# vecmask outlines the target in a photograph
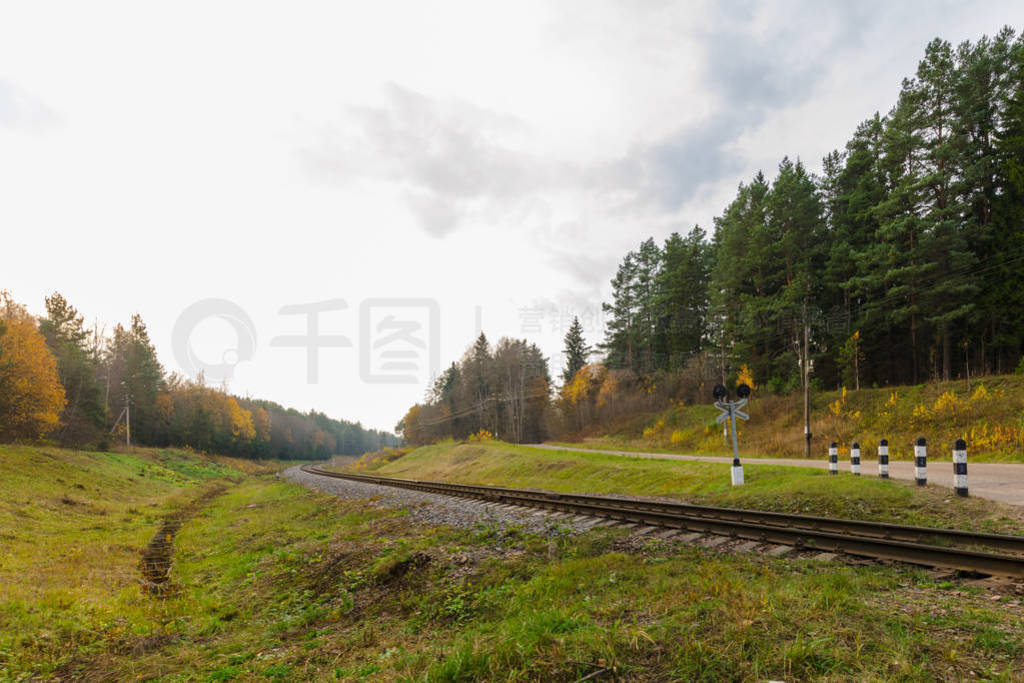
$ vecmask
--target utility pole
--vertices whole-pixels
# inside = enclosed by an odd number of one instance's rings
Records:
[[[803,340],[803,360],[802,364],[803,382],[803,400],[805,444],[805,457],[809,459],[811,456],[811,443],[809,397],[809,325],[807,321],[807,307],[804,301]]]
[[[125,412],[126,420],[126,447],[130,448],[131,444],[130,437],[130,401],[126,398]]]

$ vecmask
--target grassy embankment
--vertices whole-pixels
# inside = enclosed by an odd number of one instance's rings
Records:
[[[390,476],[570,492],[611,493],[676,497],[695,503],[930,526],[940,526],[1024,534],[1024,515],[1020,509],[979,498],[957,499],[948,487],[919,488],[911,482],[849,475],[830,476],[826,470],[745,463],[746,485],[732,487],[727,464],[625,457],[612,454],[547,450],[498,442],[449,443],[418,448],[395,459],[395,453],[370,454],[354,467],[359,470]]]
[[[723,555],[626,537],[622,531],[596,530],[577,537],[527,534],[484,526],[468,532],[411,524],[402,510],[378,509],[321,495],[250,469],[248,463],[215,462],[178,453],[98,454],[45,449],[0,447],[0,558],[0,678],[61,676],[66,679],[166,678],[195,680],[278,679],[574,680],[603,669],[646,680],[883,679],[915,680],[980,676],[1010,680],[1024,673],[1024,638],[1019,601],[974,587],[936,581],[920,570],[816,563],[806,560]],[[141,591],[136,581],[138,553],[163,516],[213,485],[227,488],[179,531],[170,597],[158,599]]]
[[[825,457],[829,442],[836,440],[845,456],[851,443],[858,440],[867,459],[873,458],[880,438],[889,439],[891,459],[912,459],[914,440],[921,435],[927,439],[930,453],[947,457],[956,438],[965,438],[972,461],[1024,462],[1024,375],[987,377],[969,382],[930,383],[914,386],[812,393],[811,433],[815,436],[813,457]],[[723,439],[722,427],[714,422],[719,412],[711,405],[673,406],[663,412],[622,418],[611,425],[592,428],[571,445],[618,450],[731,455],[731,443]],[[740,451],[743,457],[804,457],[802,395],[787,396],[754,396],[749,407],[750,421],[738,425]]]

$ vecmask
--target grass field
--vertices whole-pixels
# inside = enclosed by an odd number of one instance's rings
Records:
[[[915,438],[925,436],[931,453],[947,456],[958,437],[967,440],[971,461],[1024,462],[1024,375],[1006,375],[963,381],[883,388],[812,392],[811,432],[814,436],[812,457],[825,458],[829,442],[838,442],[841,455],[847,455],[850,443],[859,442],[866,457],[872,457],[881,438],[889,440],[891,459],[912,459]],[[567,445],[620,450],[731,455],[731,443],[724,440],[721,426],[714,423],[719,410],[709,405],[675,405],[658,413],[619,417],[609,425],[596,425]],[[755,395],[747,409],[752,419],[738,426],[740,452],[743,457],[804,457],[802,396]]]
[[[0,531],[4,557],[0,573],[0,678],[212,680],[573,680],[602,671],[635,680],[928,680],[972,677],[1013,680],[1024,674],[1024,637],[1019,599],[904,568],[856,567],[806,560],[727,555],[626,537],[624,531],[596,530],[573,538],[560,532],[538,535],[486,526],[464,531],[413,524],[403,512],[322,496],[274,477],[250,463],[215,462],[181,453],[105,454],[0,446]],[[160,518],[214,485],[226,488],[178,532],[170,597],[160,600],[140,590],[136,577],[138,555]]]
[[[618,493],[676,497],[696,503],[838,517],[1016,533],[1024,532],[1024,521],[1020,509],[979,498],[957,499],[949,489],[916,487],[907,482],[849,475],[831,476],[825,470],[744,463],[746,485],[732,487],[728,464],[633,458],[610,454],[546,450],[497,442],[466,443],[447,443],[418,448],[393,461],[386,457],[367,456],[357,468],[383,475],[477,484],[546,489],[556,491],[596,493]]]

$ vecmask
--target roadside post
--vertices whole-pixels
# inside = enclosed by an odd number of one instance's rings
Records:
[[[715,407],[722,411],[715,421],[721,424],[725,423],[731,430],[732,442],[734,454],[731,470],[731,477],[732,485],[742,485],[744,481],[743,469],[738,457],[738,446],[736,428],[736,419],[749,420],[749,415],[741,410],[747,404],[751,392],[750,387],[745,384],[738,385],[736,389],[738,400],[734,401],[728,401],[728,391],[725,386],[718,384],[713,389],[713,395],[715,399]]]
[[[914,450],[915,454],[915,464],[914,471],[916,484],[919,486],[925,486],[927,483],[927,458],[926,439],[920,436],[916,441]]]
[[[854,442],[851,447],[850,454],[851,461],[850,466],[852,474],[858,476],[861,474],[861,464],[860,460],[861,456],[860,447],[858,442]]]
[[[887,439],[881,439],[878,449],[878,465],[880,478],[889,478],[889,449]]]
[[[954,488],[957,495],[961,497],[968,497],[967,466],[967,446],[965,440],[961,438],[956,440],[952,454],[954,466]]]
[[[838,475],[838,444],[835,442],[831,442],[828,453],[829,461],[829,473],[832,475]]]

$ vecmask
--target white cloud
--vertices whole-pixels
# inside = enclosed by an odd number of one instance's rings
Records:
[[[307,386],[301,352],[269,348],[269,338],[294,332],[294,320],[276,313],[283,305],[345,298],[350,309],[324,318],[325,330],[358,338],[358,302],[371,297],[434,297],[441,305],[443,365],[458,357],[475,332],[478,305],[489,336],[524,335],[522,309],[547,301],[543,334],[529,333],[550,356],[558,353],[565,310],[594,310],[623,253],[645,238],[711,224],[740,183],[761,168],[770,173],[783,155],[800,156],[814,169],[823,153],[843,145],[858,121],[893,104],[900,79],[912,72],[929,38],[973,39],[1024,19],[1020,3],[647,2],[481,3],[468,1],[442,3],[180,3],[162,8],[127,2],[5,5],[0,11],[0,213],[5,245],[19,256],[5,261],[3,286],[38,312],[45,294],[59,289],[88,316],[122,322],[137,309],[148,321],[163,361],[173,369],[170,334],[177,315],[195,300],[218,296],[238,302],[255,319],[259,343],[254,361],[238,371],[233,389],[389,428],[424,387],[367,385],[359,378],[357,350],[327,350],[322,383]]]

